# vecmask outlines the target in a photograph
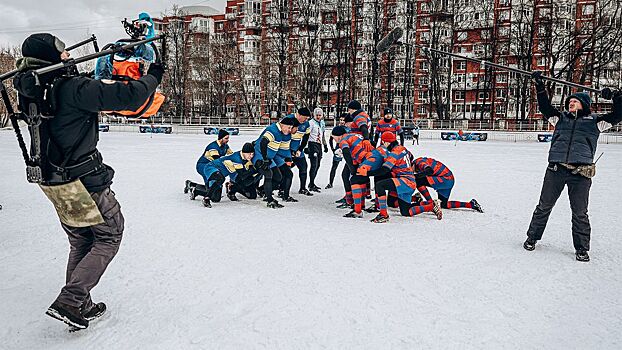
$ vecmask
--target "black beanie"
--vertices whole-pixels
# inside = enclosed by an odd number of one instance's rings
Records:
[[[52,63],[60,63],[61,61],[60,55],[65,49],[65,44],[54,36],[48,33],[31,34],[22,44],[22,55],[25,57],[30,57],[35,58]]]
[[[294,121],[298,121],[294,118],[290,117],[283,117],[285,118],[281,119],[280,124],[284,125],[295,126]]]
[[[565,103],[565,109],[568,110],[570,99],[573,98],[579,100],[582,105],[583,111],[580,113],[586,115],[591,113],[591,104],[592,102],[590,97],[588,93],[582,92],[577,92],[567,97]]]
[[[311,114],[310,110],[306,107],[301,107],[303,108],[298,109],[298,114],[303,116],[310,117],[311,115]]]
[[[253,143],[248,142],[243,145],[242,150],[243,153],[254,153],[254,148],[252,144]]]
[[[228,133],[225,129],[219,129],[218,134],[218,140],[220,140],[224,138],[224,137],[229,135],[229,131]]]
[[[331,135],[336,136],[341,136],[346,134],[346,128],[342,126],[337,126],[332,129]]]
[[[392,108],[387,107],[385,108],[384,109],[384,115],[391,114],[393,114],[393,112]]]
[[[356,100],[352,100],[348,103],[347,108],[350,109],[357,110],[361,110],[362,108],[362,107],[360,102]]]

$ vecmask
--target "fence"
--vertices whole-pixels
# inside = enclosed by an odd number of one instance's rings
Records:
[[[518,132],[516,131],[494,130],[481,130],[488,134],[488,140],[510,142],[538,142],[538,134],[547,132],[527,131]],[[172,125],[173,129],[172,134],[184,134],[199,135],[204,134],[204,128],[209,125]],[[420,132],[420,139],[441,140],[441,132],[448,131],[456,131],[456,129],[441,129],[437,130],[431,129],[422,129]],[[622,133],[602,133],[599,139],[599,143],[603,144],[622,144]],[[109,131],[139,133],[139,124],[112,124]],[[238,126],[242,135],[249,133],[258,134],[264,126]],[[472,129],[464,131],[480,131]]]
[[[488,119],[476,120],[450,120],[428,119],[407,120],[401,119],[401,125],[405,126],[417,124],[421,129],[436,130],[448,130],[511,131],[523,132],[536,131],[546,132],[553,129],[546,120],[539,119],[518,120],[514,119],[500,119],[492,120]],[[261,118],[258,124],[253,119],[245,118],[240,119],[232,118],[209,117],[166,117],[159,118],[161,123],[169,123],[181,126],[212,126],[255,127],[266,126],[277,120],[275,119]],[[622,123],[607,131],[610,132],[622,132]],[[325,124],[329,127],[334,127],[335,119],[327,119]]]

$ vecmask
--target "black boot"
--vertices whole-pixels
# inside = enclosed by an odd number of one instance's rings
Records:
[[[330,184],[326,185],[325,189],[330,189],[334,186],[333,185],[329,183]]]
[[[190,189],[191,186],[190,186],[192,182],[190,180],[186,180],[185,183],[184,194],[187,194]]]
[[[523,245],[523,248],[528,251],[533,251],[535,248],[537,241],[537,240],[529,238],[527,238]]]
[[[84,313],[83,312],[83,316],[87,321],[92,321],[100,317],[105,313],[107,309],[105,304],[103,302],[99,302],[101,303],[94,304],[92,308]]]
[[[47,309],[46,313],[47,315],[63,322],[72,327],[79,329],[85,329],[89,326],[89,321],[82,315],[79,308],[56,301]]]
[[[577,250],[575,256],[576,254],[576,260],[582,262],[589,262],[590,260],[590,258],[588,252],[584,250]]]
[[[304,195],[309,196],[313,196],[313,195],[309,190],[305,189],[302,189],[298,191],[298,193]]]

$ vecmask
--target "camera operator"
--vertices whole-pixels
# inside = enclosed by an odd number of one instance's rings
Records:
[[[41,148],[42,160],[42,189],[55,206],[71,247],[66,272],[66,283],[57,298],[48,309],[47,314],[77,329],[87,328],[90,320],[94,320],[106,311],[105,303],[92,303],[90,291],[95,287],[119,248],[124,228],[124,219],[114,193],[110,188],[115,171],[103,162],[97,147],[98,139],[98,112],[108,110],[134,110],[140,107],[155,91],[165,71],[161,64],[151,64],[147,74],[140,79],[127,82],[104,82],[81,76],[67,76],[66,71],[56,70],[36,77],[31,71],[70,58],[63,42],[51,34],[43,33],[29,36],[22,44],[23,58],[17,62],[20,72],[13,82],[20,95],[20,110],[25,113],[32,104],[31,93],[38,85],[46,88],[46,100],[37,100],[42,104],[49,104],[38,108],[51,111],[51,118],[43,120],[41,131],[49,142],[42,142]]]

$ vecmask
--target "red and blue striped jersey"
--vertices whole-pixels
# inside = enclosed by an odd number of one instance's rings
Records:
[[[364,160],[361,165],[363,166],[367,166],[369,170],[373,171],[374,170],[378,170],[384,163],[386,157],[388,153],[387,147],[381,145],[370,152]]]
[[[354,165],[357,165],[363,162],[366,157],[374,148],[368,140],[363,139],[362,135],[354,133],[347,133],[343,138],[339,144],[339,147],[343,150],[349,148],[351,153]]]
[[[361,127],[363,126],[367,126],[368,132],[371,130],[371,119],[365,111],[357,111],[353,116],[353,120],[351,128],[351,132],[362,135]]]
[[[393,118],[388,122],[383,118],[381,118],[378,122],[375,131],[375,135],[376,133],[377,137],[381,136],[383,132],[390,131],[396,134],[397,135],[401,133],[403,131],[399,122],[397,119]]]
[[[427,167],[432,169],[432,175],[427,176],[428,183],[431,185],[439,184],[447,181],[454,180],[453,174],[448,167],[447,167],[442,163],[432,158],[422,157],[415,159],[415,165],[414,170],[418,173],[423,173]]]
[[[416,181],[413,170],[412,163],[413,155],[403,146],[397,145],[386,155],[385,161],[383,165],[391,170],[393,177],[398,178],[405,181],[409,186],[412,185],[416,187]]]

